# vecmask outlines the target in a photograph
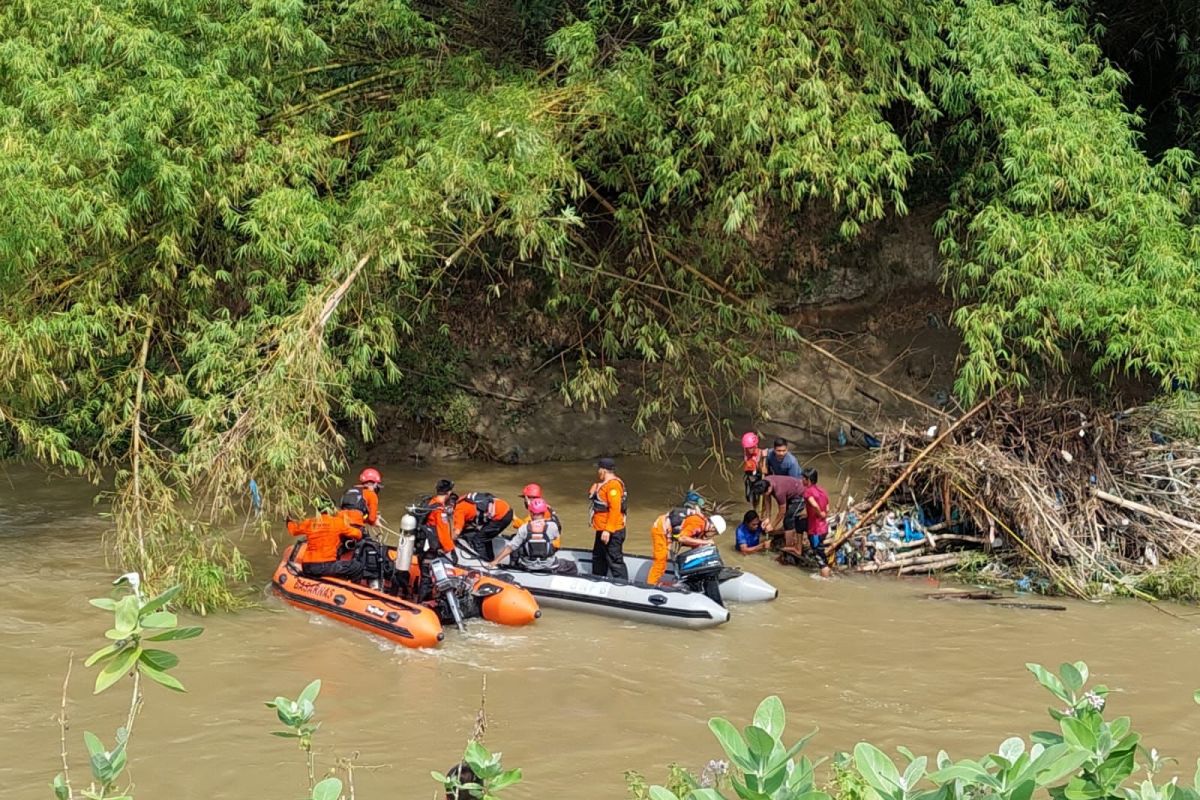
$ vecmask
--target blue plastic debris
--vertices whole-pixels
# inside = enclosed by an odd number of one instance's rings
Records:
[[[257,483],[255,479],[251,478],[248,486],[251,498],[253,510],[257,513],[261,513],[262,507],[262,497]]]

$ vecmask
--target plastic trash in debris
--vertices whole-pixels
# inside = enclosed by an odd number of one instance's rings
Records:
[[[838,442],[838,446],[844,448],[848,443],[848,439],[845,430],[845,428],[840,426],[838,430],[837,440]]]
[[[1015,583],[1015,586],[1018,591],[1028,592],[1032,591],[1032,580],[1027,574],[1017,579]]]
[[[866,433],[863,434],[864,441],[868,449],[878,449],[882,444],[881,440],[876,437]]]

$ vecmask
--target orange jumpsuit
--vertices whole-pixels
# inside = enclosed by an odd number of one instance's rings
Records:
[[[651,528],[652,550],[652,566],[646,582],[655,586],[665,573],[672,544],[679,536],[696,537],[706,529],[706,520],[701,514],[689,514],[683,518],[678,535],[671,530],[670,515],[665,513],[657,519]]]
[[[305,551],[301,558],[302,564],[326,563],[338,561],[338,548],[343,538],[352,539],[362,539],[362,532],[350,524],[340,515],[321,514],[302,522],[288,521],[287,525],[289,533],[294,536],[306,535],[306,544]]]

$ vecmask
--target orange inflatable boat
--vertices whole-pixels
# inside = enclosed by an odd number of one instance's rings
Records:
[[[305,544],[301,542],[286,551],[273,577],[273,588],[287,603],[328,616],[408,647],[435,647],[444,638],[443,623],[463,626],[466,620],[477,616],[502,625],[519,626],[533,622],[542,615],[534,596],[520,586],[471,570],[455,567],[442,557],[410,558],[407,572],[396,567],[396,550],[368,537],[341,558],[359,560],[363,565],[363,577],[358,583],[332,577],[312,577],[301,574],[300,562]]]
[[[437,613],[429,607],[412,603],[377,590],[332,577],[315,578],[302,575],[297,559],[302,555],[304,543],[289,548],[273,575],[273,589],[287,602],[302,609],[319,613],[411,648],[436,647],[444,639],[444,631]]]

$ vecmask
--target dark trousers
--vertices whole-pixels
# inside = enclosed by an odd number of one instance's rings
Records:
[[[593,551],[592,574],[601,577],[608,576],[622,580],[628,580],[628,570],[624,561],[623,546],[626,536],[625,528],[611,533],[607,545],[602,540],[602,531],[596,531]]]
[[[356,559],[327,562],[307,563],[302,565],[302,573],[311,577],[335,577],[350,580],[356,580],[362,576],[363,570],[363,564]]]
[[[474,531],[462,535],[471,550],[480,556],[490,561],[496,557],[494,542],[495,538],[508,529],[513,519],[513,512],[511,509],[501,518],[490,520]]]

